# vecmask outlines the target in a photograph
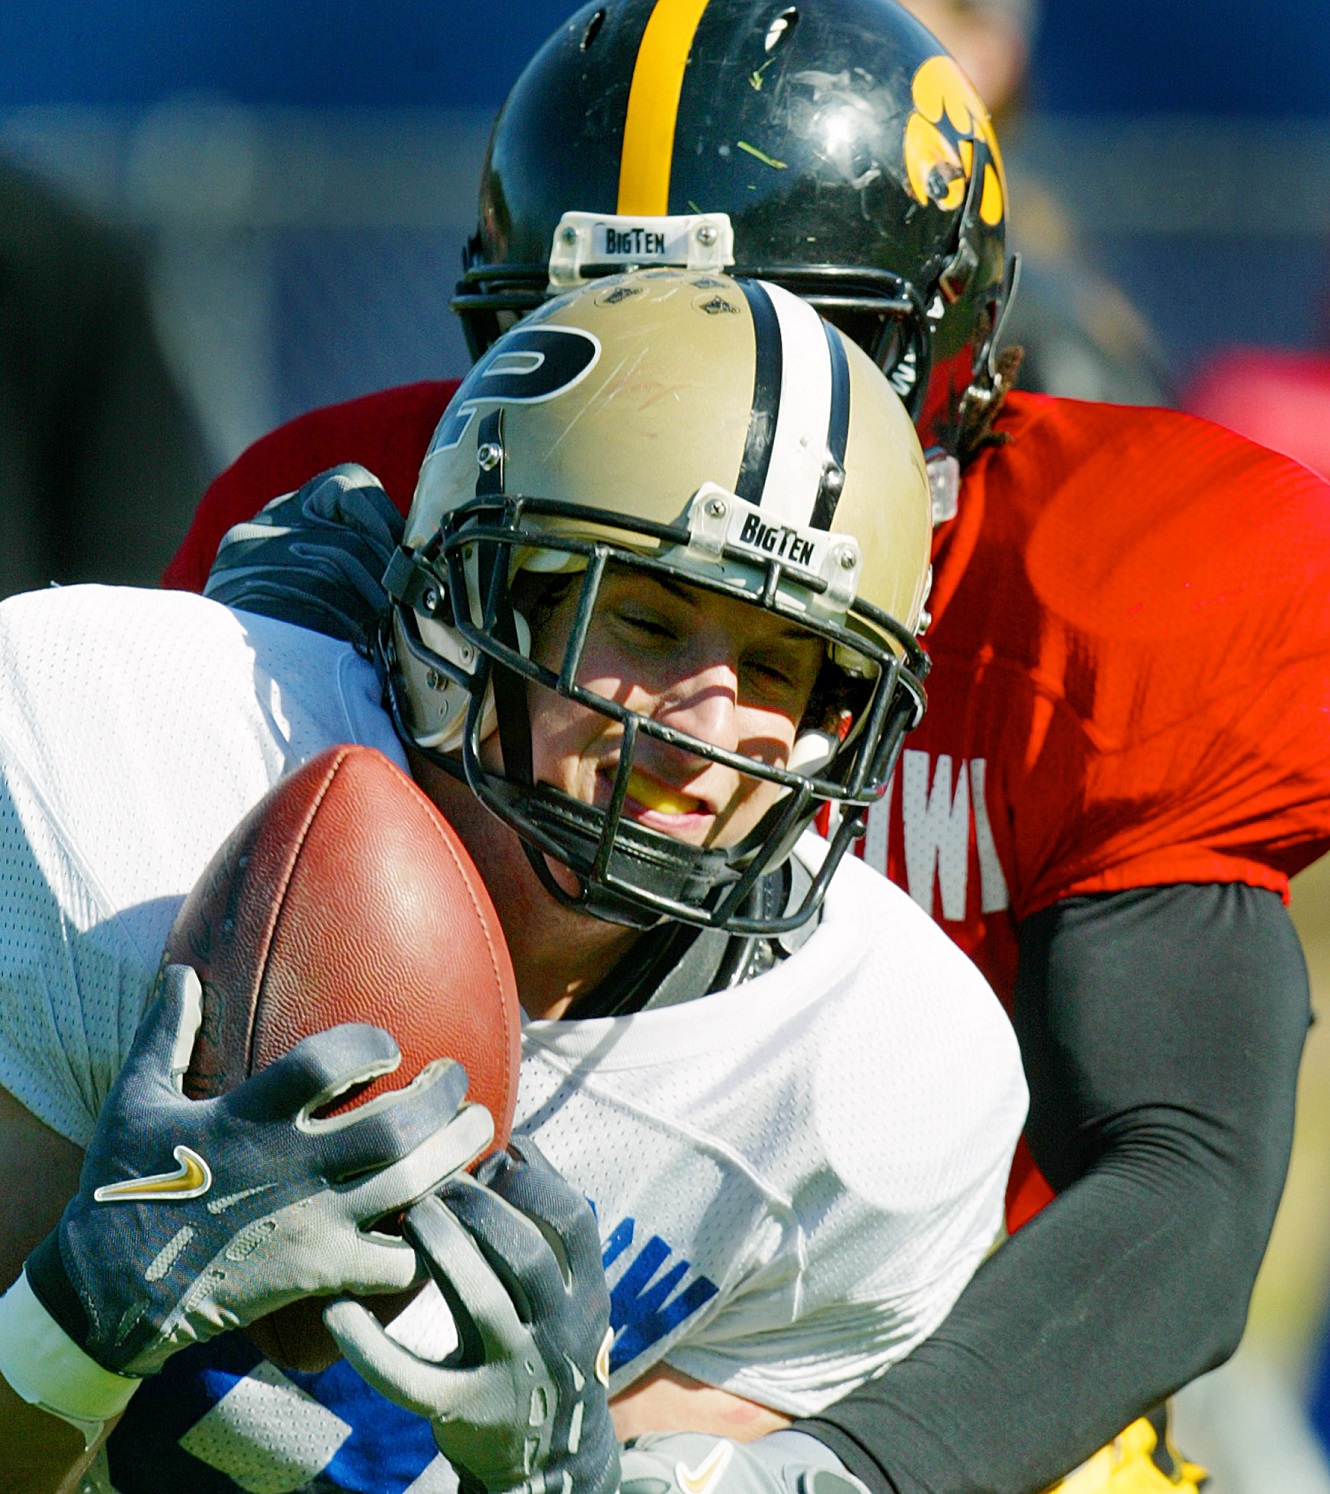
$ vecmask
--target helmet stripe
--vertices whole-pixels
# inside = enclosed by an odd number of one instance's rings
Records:
[[[658,0],[646,25],[634,68],[628,100],[621,154],[617,210],[618,214],[667,215],[671,167],[680,94],[693,38],[709,0]]]
[[[754,336],[754,388],[744,453],[735,486],[735,494],[749,503],[761,504],[767,486],[783,380],[783,354],[780,322],[766,287],[758,281],[741,279],[736,282],[743,291],[751,313]]]
[[[850,410],[850,378],[848,360],[840,334],[824,320],[823,327],[830,356],[832,382],[827,447],[827,466],[814,507],[811,522],[813,528],[830,529],[842,489]]]
[[[754,409],[754,420],[761,411],[771,427],[767,471],[757,501],[774,522],[801,527],[811,526],[822,491],[831,434],[834,385],[833,364],[821,317],[807,303],[777,285],[764,287],[774,314],[783,376],[774,404]]]

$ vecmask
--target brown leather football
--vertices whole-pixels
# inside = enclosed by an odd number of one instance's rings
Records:
[[[391,1032],[403,1053],[399,1068],[342,1098],[326,1112],[335,1113],[410,1082],[431,1059],[448,1056],[464,1064],[469,1098],[487,1106],[495,1122],[495,1148],[507,1143],[517,1094],[520,1025],[514,975],[497,914],[478,873],[455,833],[419,787],[379,751],[345,744],[327,750],[275,786],[230,835],[183,904],[167,941],[165,959],[193,965],[203,986],[203,1022],[184,1084],[190,1098],[219,1096],[287,1051],[301,1038],[343,1022],[371,1022]],[[292,1304],[250,1326],[247,1333],[268,1357],[290,1368],[315,1371],[335,1361],[339,1351],[321,1321],[322,1298]],[[404,1306],[409,1294],[370,1301],[385,1322]]]

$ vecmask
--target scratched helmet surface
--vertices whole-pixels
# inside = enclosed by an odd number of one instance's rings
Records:
[[[552,36],[519,78],[496,121],[481,181],[478,226],[455,302],[477,355],[505,324],[560,286],[627,264],[679,262],[774,280],[808,299],[858,341],[889,375],[929,446],[960,453],[968,409],[992,398],[994,333],[1006,295],[1006,188],[998,145],[986,112],[968,81],[931,35],[892,0],[610,0],[585,6]]]
[[[922,452],[905,408],[864,352],[781,287],[714,274],[660,268],[601,279],[547,303],[494,343],[462,383],[432,440],[388,585],[396,601],[387,642],[390,693],[402,735],[466,781],[519,834],[542,881],[567,902],[544,861],[550,855],[578,874],[578,904],[619,921],[650,923],[665,917],[752,933],[793,926],[810,916],[861,815],[884,788],[902,736],[921,711],[924,658],[916,642],[926,592],[931,538],[930,502]],[[578,654],[607,576],[624,572],[721,595],[778,615],[819,641],[820,673],[787,762],[759,763],[678,732],[586,688]],[[639,823],[623,809],[637,742],[652,738],[778,787],[774,806],[739,844],[693,847]],[[531,691],[550,690],[605,714],[623,735],[611,804],[590,807],[530,778]],[[844,828],[807,903],[771,924],[750,911],[755,883],[781,864],[822,803],[841,810]],[[543,588],[576,598],[577,617],[562,657],[537,664],[531,646],[532,596]],[[481,745],[497,729],[505,768],[486,765]]]

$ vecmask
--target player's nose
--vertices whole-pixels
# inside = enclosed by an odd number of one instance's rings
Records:
[[[653,713],[658,720],[713,746],[734,752],[738,746],[738,673],[733,659],[717,657],[696,666],[663,694]]]

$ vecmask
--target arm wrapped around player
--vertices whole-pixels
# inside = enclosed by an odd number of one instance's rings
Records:
[[[457,1320],[459,1347],[445,1364],[423,1360],[388,1338],[373,1316],[357,1303],[342,1300],[325,1309],[325,1320],[350,1363],[381,1393],[432,1421],[436,1443],[464,1480],[480,1484],[491,1494],[549,1490],[572,1494],[616,1494],[619,1478],[618,1446],[608,1408],[609,1301],[594,1214],[585,1200],[524,1140],[520,1156],[499,1155],[480,1171],[486,1185],[458,1176],[407,1215],[406,1228]]]
[[[381,580],[403,533],[403,519],[371,473],[355,463],[344,463],[316,476],[294,492],[274,499],[252,519],[235,525],[223,537],[203,594],[228,606],[287,621],[351,643],[363,653],[368,652],[390,600]]]
[[[219,1099],[187,1099],[181,1088],[201,1019],[201,991],[193,969],[169,965],[100,1116],[82,1170],[79,1191],[25,1265],[21,1319],[27,1340],[45,1325],[66,1360],[131,1381],[155,1372],[173,1352],[251,1321],[304,1296],[348,1291],[376,1293],[404,1290],[418,1278],[418,1263],[409,1246],[369,1228],[379,1217],[408,1206],[472,1160],[491,1141],[492,1123],[484,1107],[462,1105],[467,1079],[460,1065],[441,1061],[411,1085],[342,1116],[323,1119],[316,1113],[339,1093],[393,1068],[398,1056],[394,1039],[377,1027],[349,1024],[302,1040],[286,1054]],[[81,1425],[98,1419],[61,1406],[59,1385],[44,1386],[32,1367],[49,1351],[35,1339],[25,1350],[5,1354],[0,1368],[21,1395]]]

